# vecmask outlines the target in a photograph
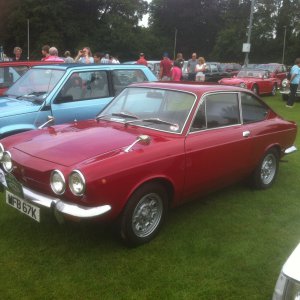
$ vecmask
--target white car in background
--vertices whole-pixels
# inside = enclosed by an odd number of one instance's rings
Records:
[[[276,284],[272,300],[300,300],[300,242],[287,260],[284,265],[281,271]]]

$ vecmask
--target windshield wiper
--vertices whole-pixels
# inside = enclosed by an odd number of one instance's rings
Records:
[[[161,124],[173,126],[178,127],[178,124],[177,124],[167,121],[157,118],[147,118],[145,119],[138,119],[131,121],[129,121],[125,122],[125,125],[130,124],[137,122],[150,122],[156,124]]]
[[[114,113],[110,114],[102,115],[97,116],[96,119],[97,120],[110,116],[117,116],[130,118],[135,119],[139,119],[139,117],[133,114],[125,112],[120,112],[118,113]]]
[[[35,102],[39,102],[39,103],[43,102],[43,100],[36,97],[39,97],[47,93],[46,91],[35,91],[37,92],[32,92],[28,94],[17,96],[16,99],[28,99],[30,101]]]
[[[141,120],[144,122],[151,122],[157,124],[163,124],[167,125],[176,126],[177,128],[178,124],[177,124],[167,121],[157,118],[148,118],[146,119]]]

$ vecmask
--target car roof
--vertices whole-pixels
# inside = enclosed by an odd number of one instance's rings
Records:
[[[9,61],[7,62],[0,62],[0,67],[7,67],[22,66],[26,66],[47,65],[60,64],[58,63],[60,62],[48,61],[49,62],[41,61]],[[59,63],[61,64],[64,62]]]
[[[112,69],[125,69],[123,70],[130,69],[143,68],[147,69],[149,68],[143,65],[133,64],[86,64],[78,63],[80,64],[74,63],[69,63],[71,64],[62,63],[64,64],[48,65],[47,68],[52,69],[62,69],[60,70],[74,69],[78,70],[83,69],[93,69],[98,70],[105,69],[103,70]],[[45,65],[41,66],[36,66],[33,68],[45,68]]]
[[[234,86],[217,84],[217,83],[207,83],[185,82],[179,82],[181,83],[175,82],[146,82],[142,83],[135,83],[129,86],[134,87],[142,87],[168,89],[174,90],[183,91],[199,94],[203,94],[207,92],[222,92],[220,91],[227,92],[234,92],[241,91],[245,92],[245,89]]]

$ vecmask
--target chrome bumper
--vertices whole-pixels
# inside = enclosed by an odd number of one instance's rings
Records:
[[[298,150],[297,149],[295,146],[292,146],[290,147],[286,149],[285,149],[284,153],[285,155],[290,154]]]
[[[23,186],[23,191],[25,200],[40,207],[44,207],[49,209],[53,209],[58,221],[62,220],[63,215],[66,215],[74,217],[83,219],[95,217],[100,216],[106,213],[111,210],[111,205],[105,205],[94,207],[87,207],[65,202],[57,198],[51,197],[52,196],[47,196],[29,189]]]

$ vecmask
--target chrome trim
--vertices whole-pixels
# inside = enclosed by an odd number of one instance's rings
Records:
[[[250,135],[250,131],[246,130],[248,131],[243,131],[243,137],[249,137]]]
[[[4,151],[2,159],[2,165],[5,171],[8,173],[12,172],[13,168],[12,157],[9,151]],[[6,154],[9,156],[10,160],[12,166],[10,170],[5,166],[5,161],[4,163],[3,159]]]
[[[0,162],[2,159],[3,155],[5,151],[5,150],[3,146],[1,142],[0,144]]]
[[[69,187],[73,195],[74,194],[76,196],[82,196],[84,193],[86,189],[86,183],[85,178],[82,173],[78,170],[74,169],[76,170],[73,170],[70,174],[68,178],[69,183]],[[75,193],[72,187],[71,186],[70,182],[72,181],[70,179],[72,175],[73,174],[75,173],[78,174],[83,184],[83,188],[81,192],[82,193]]]
[[[296,150],[297,152],[297,149],[294,145],[284,150],[284,154],[290,154],[295,152]]]
[[[48,120],[44,123],[38,127],[38,129],[42,129],[43,128],[50,123],[54,122],[55,120],[56,119],[52,116],[48,116]]]
[[[130,151],[134,145],[140,142],[146,145],[149,145],[151,140],[151,138],[147,135],[142,135],[138,136],[136,140],[130,145],[125,148],[124,152],[126,152],[126,153]]]
[[[50,177],[50,185],[53,192],[58,195],[62,195],[65,192],[66,188],[66,181],[64,176],[62,172],[56,169],[52,171]],[[61,192],[57,192],[53,187],[53,183],[52,178],[53,180],[53,175],[54,173],[58,173],[60,176],[63,182],[64,187],[63,188]]]
[[[29,189],[29,188],[23,186],[24,198],[29,202],[41,207],[49,208],[54,208],[54,210],[62,214],[80,218],[89,218],[96,217],[102,215],[111,210],[111,205],[104,205],[93,207],[87,207],[76,204],[65,202],[57,198],[42,194]]]

